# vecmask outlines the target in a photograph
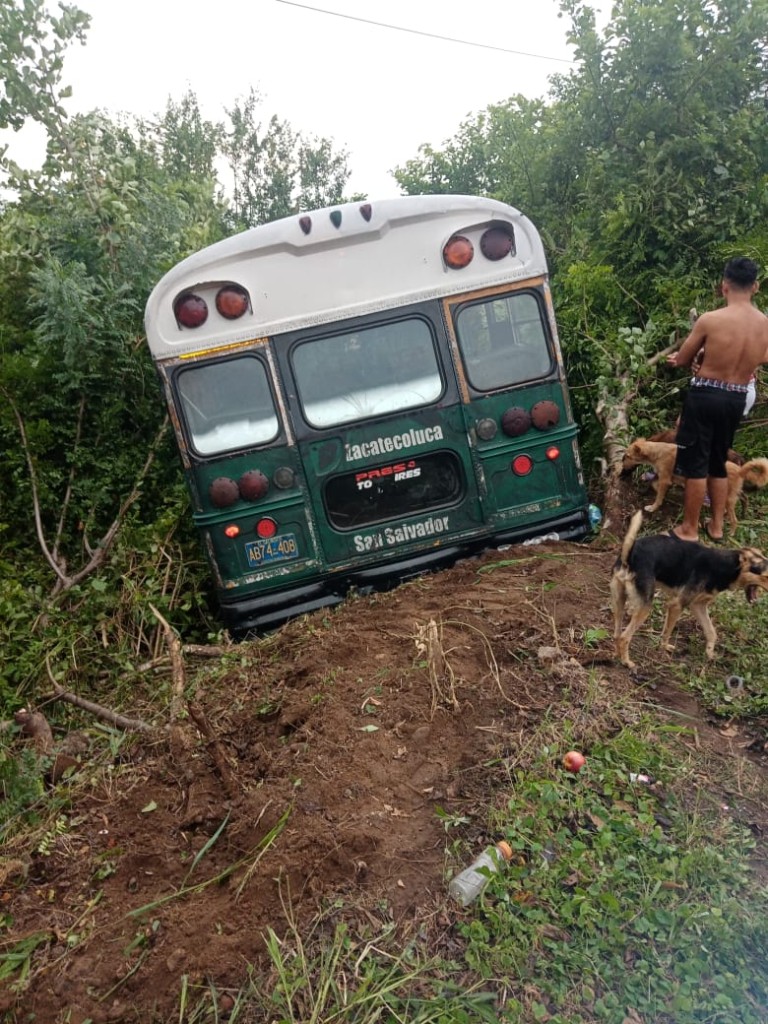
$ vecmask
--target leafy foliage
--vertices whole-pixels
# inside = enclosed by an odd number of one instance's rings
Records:
[[[334,154],[331,142],[326,139],[310,140],[293,131],[289,124],[273,115],[265,127],[258,119],[259,95],[253,88],[244,99],[237,101],[227,112],[231,127],[222,129],[222,150],[227,159],[233,181],[234,224],[240,228],[249,227],[295,213],[300,209],[316,208],[341,202],[344,185],[349,175],[345,153]]]
[[[763,0],[730,0],[725,5],[688,0],[619,0],[603,33],[597,31],[594,10],[577,0],[561,0],[561,11],[568,17],[578,65],[571,73],[552,77],[548,102],[514,97],[467,120],[442,150],[423,146],[419,156],[394,173],[406,193],[467,191],[486,193],[523,209],[542,231],[553,268],[553,287],[567,363],[582,387],[579,414],[590,433],[587,444],[598,450],[600,429],[590,415],[600,396],[602,352],[609,352],[608,374],[619,379],[627,360],[613,351],[634,331],[631,349],[642,336],[646,356],[652,356],[674,334],[686,333],[689,308],[710,308],[715,298],[712,289],[726,259],[739,252],[765,260],[768,205],[768,130],[765,88],[768,66],[768,4]],[[632,425],[668,423],[669,380],[645,374],[644,402],[632,406]]]
[[[0,174],[10,199],[0,210],[4,243],[0,257],[0,440],[5,456],[0,465],[0,527],[6,571],[0,583],[0,603],[5,654],[0,701],[11,705],[13,687],[25,691],[39,683],[42,665],[62,684],[75,672],[79,683],[94,686],[111,671],[127,673],[156,654],[157,626],[147,621],[149,600],[192,637],[204,638],[212,628],[201,583],[206,578],[180,486],[177,452],[163,424],[164,404],[143,334],[143,311],[152,286],[175,262],[237,229],[290,212],[303,203],[337,202],[348,176],[345,157],[327,139],[309,140],[275,117],[261,130],[256,92],[233,105],[230,125],[205,120],[194,94],[188,93],[154,120],[113,119],[100,111],[69,118],[65,105],[64,58],[68,47],[84,41],[90,18],[74,6],[63,5],[55,16],[41,0],[0,1],[0,62],[6,91],[0,99],[0,127],[20,128],[29,119],[44,125],[47,133],[47,156],[41,171],[27,171],[0,154]],[[235,205],[230,208],[216,174],[223,157],[229,160],[235,179]]]
[[[689,775],[668,744],[648,722],[591,749],[587,767],[577,778],[551,772],[550,752],[544,752],[538,769],[518,781],[494,828],[508,839],[516,854],[504,876],[495,876],[480,910],[461,926],[469,966],[482,977],[512,979],[505,1021],[541,1020],[574,1023],[634,1018],[681,1024],[702,1020],[705,1008],[754,1024],[763,1019],[768,993],[759,953],[766,939],[766,892],[756,890],[747,864],[753,836],[719,811],[716,802],[692,805],[685,798]],[[630,772],[664,779],[663,788],[630,780]]]

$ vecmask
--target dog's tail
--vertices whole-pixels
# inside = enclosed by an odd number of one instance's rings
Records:
[[[760,488],[768,485],[768,458],[759,457],[751,460],[739,467],[740,474],[743,479],[752,483],[755,487]]]
[[[642,510],[638,510],[632,517],[628,530],[623,540],[620,555],[620,561],[623,567],[627,566],[630,553],[639,533],[643,518]]]

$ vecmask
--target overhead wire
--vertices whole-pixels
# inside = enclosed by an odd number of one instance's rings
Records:
[[[516,55],[571,64],[576,63],[569,59],[516,50],[491,44],[477,42],[378,21],[344,13],[316,7],[290,0],[276,0],[276,2],[322,14],[362,23],[395,31],[399,31],[422,36],[429,38]]]

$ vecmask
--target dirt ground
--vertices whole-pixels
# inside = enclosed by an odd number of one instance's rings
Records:
[[[237,991],[250,963],[262,961],[266,928],[284,931],[288,904],[299,922],[338,909],[374,929],[394,920],[404,935],[448,934],[458,912],[445,899],[449,857],[442,813],[469,819],[457,835],[479,849],[493,838],[484,832],[488,806],[503,798],[515,770],[525,767],[530,731],[547,716],[565,722],[586,751],[593,736],[587,696],[609,708],[619,693],[695,718],[699,737],[725,756],[747,757],[750,734],[710,721],[674,682],[647,629],[632,650],[646,668],[634,677],[613,661],[609,631],[608,582],[617,547],[611,533],[586,544],[557,543],[492,551],[388,592],[351,599],[336,610],[299,619],[259,642],[241,645],[221,663],[186,658],[187,683],[194,686],[194,716],[176,739],[131,737],[116,753],[113,769],[88,781],[88,764],[73,779],[66,827],[42,851],[15,850],[16,874],[6,866],[0,896],[14,926],[6,947],[38,935],[27,985],[0,995],[6,1021],[70,1022],[178,1020],[180,981]],[[701,661],[701,639],[690,621],[682,621],[676,657]]]

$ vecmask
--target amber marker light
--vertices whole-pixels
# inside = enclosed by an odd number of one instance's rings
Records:
[[[227,319],[234,320],[239,318],[250,309],[250,301],[247,291],[239,285],[231,284],[221,288],[216,295],[216,307],[221,316]]]
[[[469,265],[473,258],[474,254],[474,248],[471,241],[464,236],[459,235],[455,235],[446,243],[443,249],[443,258],[446,265],[452,269],[461,269]]]
[[[231,524],[225,527],[224,532],[227,537],[233,539],[240,534],[240,528],[235,524]]]
[[[545,454],[546,454],[547,459],[553,461],[558,459],[560,455],[560,451],[558,447],[552,446],[547,449]]]
[[[200,326],[207,320],[208,312],[207,304],[203,298],[191,292],[181,293],[174,303],[174,314],[178,323],[183,327],[192,329]]]
[[[277,523],[271,518],[266,517],[259,520],[256,525],[256,533],[259,538],[264,539],[269,539],[275,536],[277,532]]]
[[[513,461],[511,467],[514,473],[519,476],[527,475],[532,471],[534,463],[531,457],[527,455],[517,455]]]

